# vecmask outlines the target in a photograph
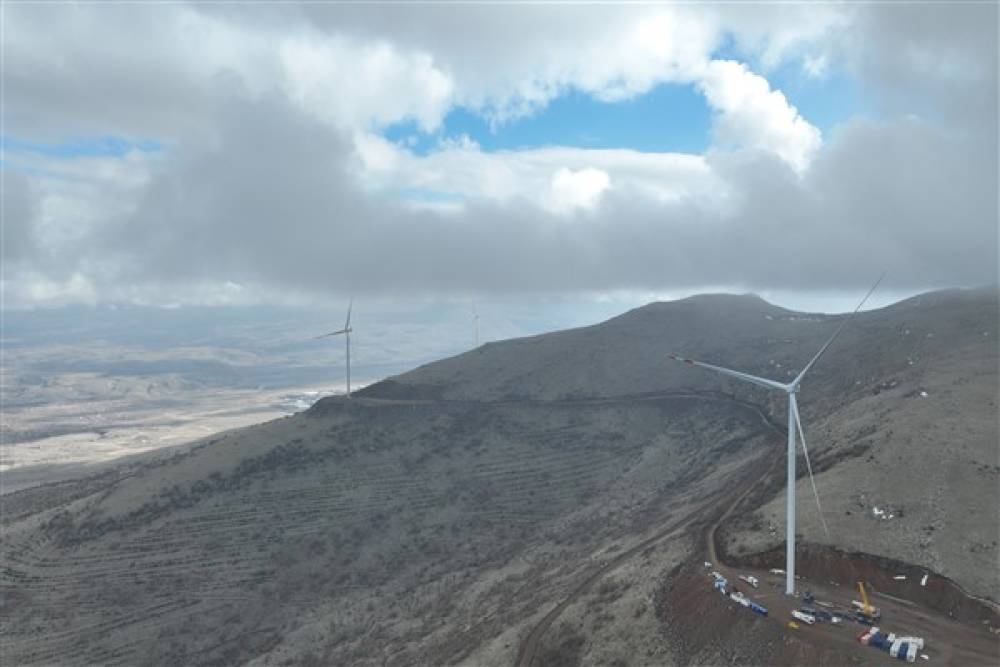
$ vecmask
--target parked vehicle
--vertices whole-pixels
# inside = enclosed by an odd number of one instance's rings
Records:
[[[735,591],[730,594],[730,598],[734,601],[741,605],[745,607],[750,607],[750,600],[741,593]]]
[[[923,649],[925,645],[924,639],[922,637],[898,635],[894,633],[890,633],[888,636],[889,642],[901,641],[914,644],[919,649]]]
[[[792,617],[808,625],[812,625],[816,622],[815,618],[811,615],[795,610],[791,612]]]
[[[823,609],[813,609],[813,615],[820,621],[833,622],[833,614],[827,610]]]
[[[918,649],[915,644],[913,644],[901,641],[897,641],[890,646],[889,653],[890,656],[906,662],[914,662],[916,658]]]
[[[879,627],[873,627],[869,629],[864,631],[863,631],[857,635],[857,641],[864,645],[869,645],[871,638],[875,636],[879,635]]]
[[[892,644],[884,634],[877,632],[869,638],[869,646],[888,652]]]

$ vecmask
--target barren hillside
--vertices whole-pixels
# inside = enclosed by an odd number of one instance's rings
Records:
[[[782,401],[667,360],[669,351],[776,378],[802,366],[841,318],[793,313],[751,297],[708,296],[646,306],[594,327],[487,345],[372,386],[353,399],[325,399],[307,412],[195,444],[169,459],[130,465],[92,478],[3,495],[3,600],[0,641],[16,664],[512,664],[529,639],[544,664],[585,662],[670,663],[686,660],[657,609],[668,574],[698,555],[700,531],[743,489],[759,490],[761,508],[735,514],[722,528],[733,553],[770,547],[783,532],[783,487],[760,475],[781,448]],[[800,400],[835,545],[897,558],[953,578],[973,593],[997,598],[997,291],[934,293],[857,317],[805,385]],[[807,541],[824,542],[806,486],[800,486],[800,521]],[[893,519],[875,517],[875,507],[892,509]]]
[[[897,558],[941,571],[978,594],[1000,599],[1000,577],[996,574],[1000,469],[998,457],[998,314],[996,289],[933,292],[856,317],[804,382],[799,399],[814,464],[822,473],[816,478],[834,545]],[[785,398],[700,369],[678,366],[665,355],[670,352],[778,380],[790,380],[833,332],[843,317],[790,312],[751,296],[707,295],[670,303],[654,303],[592,327],[486,346],[369,387],[366,396],[396,395],[491,399],[528,397],[549,399],[626,395],[691,389],[721,391],[767,407],[777,421],[785,421]],[[736,551],[773,547],[784,536],[784,496],[779,487],[771,502],[734,528],[731,540]],[[807,479],[799,479],[800,530],[808,540],[826,544]],[[799,463],[800,478],[806,474],[804,460]]]

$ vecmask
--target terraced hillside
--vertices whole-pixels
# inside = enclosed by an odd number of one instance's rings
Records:
[[[391,649],[401,664],[449,662],[460,659],[522,621],[571,582],[602,548],[626,543],[712,497],[713,489],[761,452],[762,420],[752,410],[726,402],[665,397],[650,400],[556,405],[532,403],[490,405],[324,400],[309,412],[201,444],[159,465],[138,467],[121,481],[78,492],[79,499],[5,525],[3,639],[6,654],[18,664],[232,663],[258,656],[326,664],[383,660]],[[30,490],[13,496],[21,506],[30,501]]]
[[[835,327],[840,318],[791,313],[750,297],[708,297],[648,306],[591,328],[490,345],[370,387],[352,400],[326,398],[307,412],[194,444],[169,458],[138,462],[94,477],[4,495],[0,643],[10,664],[513,664],[522,645],[538,631],[533,654],[544,664],[628,661],[668,664],[677,657],[654,607],[666,573],[698,553],[700,532],[734,495],[755,484],[782,449],[772,397],[665,360],[670,350],[774,377],[799,366]],[[996,597],[993,581],[980,573],[996,559],[996,470],[997,292],[938,293],[859,316],[804,388],[800,399],[835,540],[877,554],[897,556],[954,578],[976,594]],[[773,510],[784,490],[764,481],[762,508],[725,524],[727,545],[735,551],[768,546],[784,529]],[[799,518],[808,541],[824,540],[804,487]],[[871,518],[875,504],[897,510],[892,520]],[[908,541],[934,525],[927,549]],[[886,483],[875,471],[887,466],[901,482]]]

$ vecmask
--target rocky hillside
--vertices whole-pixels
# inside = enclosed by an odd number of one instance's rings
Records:
[[[859,314],[811,373],[800,394],[800,405],[817,468],[825,469],[818,482],[834,544],[911,561],[950,575],[977,593],[1000,599],[1000,579],[991,572],[998,556],[996,512],[1000,474],[997,445],[998,317],[996,289],[942,291],[918,296],[887,308]],[[751,296],[706,295],[669,303],[654,303],[595,326],[490,345],[377,384],[365,391],[369,396],[431,396],[448,399],[563,398],[631,395],[685,389],[717,389],[767,406],[780,421],[787,409],[783,397],[701,370],[679,366],[667,358],[668,351],[777,380],[791,379],[830,335],[843,317],[790,312]],[[731,536],[737,550],[771,547],[784,535],[784,496],[778,496]],[[806,480],[799,485],[801,528],[807,540],[827,542]]]
[[[677,658],[653,606],[665,574],[695,555],[697,531],[734,491],[758,482],[760,465],[778,452],[785,405],[780,398],[668,360],[669,351],[775,378],[787,377],[809,359],[842,318],[789,312],[752,297],[708,296],[646,306],[592,327],[488,345],[371,386],[352,399],[326,398],[304,413],[195,444],[170,458],[136,463],[95,477],[4,495],[0,640],[16,664],[445,664],[512,664],[526,635],[558,601],[574,597],[537,652],[546,663],[644,661],[668,664]],[[997,291],[938,292],[858,316],[810,376],[799,397],[833,543],[930,567],[978,594],[997,598]],[[768,548],[783,534],[783,485],[774,478],[764,485],[759,509],[735,517],[725,528],[726,545],[734,552]],[[825,541],[805,481],[800,486],[800,525],[807,541]]]

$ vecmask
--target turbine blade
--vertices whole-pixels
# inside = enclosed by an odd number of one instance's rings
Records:
[[[679,357],[673,354],[669,354],[670,358],[688,365],[706,368],[717,372],[726,375],[770,389],[778,389],[783,391],[787,391],[789,387],[784,384],[738,371],[732,370],[690,359]]]
[[[886,277],[884,272],[871,288],[852,313],[848,317],[844,319],[831,337],[820,349],[817,353],[801,371],[792,383],[793,386],[797,386],[808,371],[832,343],[848,323],[852,320],[880,283]]]
[[[815,482],[812,470],[800,417],[797,405],[797,401],[794,394],[790,394],[792,409],[802,447],[813,492],[821,522],[828,541],[831,542],[831,538],[829,529],[823,513],[817,488]]]
[[[335,331],[315,337],[313,340],[316,340],[334,336],[337,335],[346,333],[348,331],[345,329],[341,330]]]
[[[352,296],[349,302],[349,307],[347,312],[347,316],[345,324],[344,331],[350,329],[350,324],[351,314],[353,303],[353,298]]]

